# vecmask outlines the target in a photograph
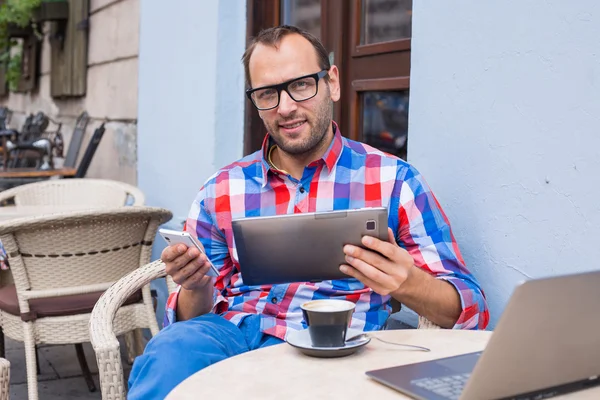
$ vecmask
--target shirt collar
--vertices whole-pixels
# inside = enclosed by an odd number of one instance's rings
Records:
[[[332,120],[334,135],[334,137],[330,145],[320,160],[313,161],[309,166],[316,166],[318,163],[323,162],[330,173],[332,171],[342,152],[343,144],[342,135],[336,122]],[[262,154],[262,159],[263,187],[266,185],[268,177],[268,172],[274,170],[268,161],[269,148],[274,144],[269,134],[267,133],[264,138],[261,150]]]
[[[341,155],[343,146],[343,142],[341,133],[339,128],[336,122],[332,120],[334,135],[334,137],[329,147],[324,154],[322,158],[329,172],[331,172],[338,161]]]

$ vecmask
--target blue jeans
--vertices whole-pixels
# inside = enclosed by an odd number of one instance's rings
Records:
[[[200,370],[219,361],[255,349],[281,343],[281,339],[260,333],[260,315],[252,315],[245,318],[239,327],[219,316],[214,314],[207,314],[187,321],[177,322],[164,329],[151,339],[142,355],[135,359],[130,375],[128,399],[164,399],[173,388],[188,377]]]

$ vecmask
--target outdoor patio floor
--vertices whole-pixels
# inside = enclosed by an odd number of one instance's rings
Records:
[[[93,350],[90,343],[84,343],[84,348],[87,361],[97,387],[96,392],[89,392],[78,363],[74,345],[51,345],[40,346],[38,352],[41,372],[38,376],[38,390],[40,399],[46,400],[65,399],[101,399],[100,389],[98,379],[98,369]],[[27,400],[27,381],[25,355],[22,343],[5,338],[6,352],[6,358],[11,362],[10,395],[10,400]],[[124,361],[125,374],[127,377],[131,367]],[[123,341],[120,348],[124,349]]]

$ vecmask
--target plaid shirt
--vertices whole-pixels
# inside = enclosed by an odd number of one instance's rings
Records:
[[[200,190],[191,208],[186,224],[186,230],[196,235],[205,248],[207,255],[221,272],[215,280],[214,307],[212,311],[238,325],[248,314],[260,314],[263,333],[284,339],[289,329],[296,330],[306,328],[299,305],[309,300],[327,298],[345,299],[357,304],[350,327],[367,331],[381,329],[391,312],[390,296],[379,295],[354,278],[313,283],[305,282],[257,286],[245,285],[241,274],[233,237],[231,222],[234,218],[349,209],[384,206],[390,210],[388,224],[396,234],[397,243],[410,253],[418,267],[452,284],[460,295],[462,311],[454,329],[484,329],[490,320],[484,293],[475,279],[466,268],[448,221],[432,192],[416,169],[402,160],[361,143],[342,137],[334,122],[335,137],[323,157],[307,166],[300,181],[276,169],[266,161],[270,144],[269,135],[265,137],[262,149],[220,170],[210,178]],[[175,322],[178,291],[168,298],[165,316],[165,326]]]

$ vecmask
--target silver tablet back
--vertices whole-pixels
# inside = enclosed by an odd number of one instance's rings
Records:
[[[339,270],[339,265],[345,263],[343,247],[346,243],[361,246],[361,238],[366,234],[387,241],[388,216],[387,207],[348,210],[233,219],[232,224],[235,242],[243,280],[245,285],[255,285],[330,280],[349,277]]]

